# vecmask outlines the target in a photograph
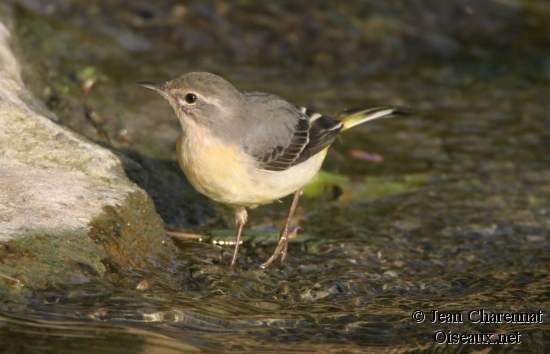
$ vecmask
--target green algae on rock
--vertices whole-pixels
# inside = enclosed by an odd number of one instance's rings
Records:
[[[369,176],[358,179],[353,179],[347,176],[325,171],[321,171],[308,186],[304,190],[305,195],[309,197],[318,197],[326,193],[332,192],[337,194],[347,201],[380,198],[386,196],[404,193],[421,187],[427,181],[428,176],[424,174],[413,174],[404,176],[400,178],[390,179],[386,177]],[[334,192],[335,187],[338,191]]]

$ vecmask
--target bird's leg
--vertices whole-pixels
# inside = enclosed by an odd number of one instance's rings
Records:
[[[235,209],[235,214],[236,234],[234,251],[231,263],[232,268],[235,265],[237,258],[240,244],[241,240],[241,236],[243,228],[247,221],[248,215],[245,207],[239,207]]]
[[[280,234],[278,243],[276,248],[270,258],[265,262],[261,266],[261,268],[266,268],[270,266],[274,261],[280,257],[282,263],[286,257],[287,252],[288,248],[288,242],[290,223],[298,205],[299,198],[302,193],[301,189],[294,193],[293,199],[291,204],[285,224]]]

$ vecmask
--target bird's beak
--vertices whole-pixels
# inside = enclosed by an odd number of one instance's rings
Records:
[[[164,96],[165,93],[165,88],[163,83],[143,82],[138,82],[139,85],[146,88],[157,92]]]

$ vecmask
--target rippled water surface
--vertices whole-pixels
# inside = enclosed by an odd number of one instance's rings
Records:
[[[276,352],[323,352],[328,353],[438,351],[470,352],[476,350],[544,353],[550,348],[547,311],[542,324],[476,325],[417,324],[410,318],[414,310],[467,311],[481,308],[490,311],[546,311],[550,304],[550,52],[540,34],[550,32],[533,18],[533,36],[525,35],[526,44],[510,59],[498,48],[487,54],[483,46],[490,43],[460,43],[472,56],[435,60],[421,57],[389,68],[368,68],[351,73],[336,63],[330,71],[260,65],[186,60],[159,44],[158,54],[126,56],[136,49],[112,44],[103,56],[95,37],[65,54],[58,45],[54,55],[37,39],[36,28],[47,32],[51,41],[78,42],[87,22],[61,22],[62,13],[50,15],[28,7],[18,9],[21,50],[30,63],[37,64],[34,55],[46,53],[53,58],[37,66],[38,74],[51,69],[63,84],[33,89],[67,125],[96,141],[107,143],[104,135],[82,115],[83,104],[109,120],[102,127],[115,149],[125,151],[146,168],[177,180],[174,146],[178,126],[167,105],[158,98],[135,87],[134,81],[166,78],[198,67],[222,73],[242,88],[276,92],[296,102],[331,114],[351,106],[391,104],[409,107],[416,113],[409,117],[380,121],[352,130],[336,142],[326,161],[322,177],[309,189],[296,215],[303,232],[291,242],[287,262],[264,271],[257,267],[274,249],[274,240],[260,235],[275,233],[285,217],[288,200],[250,212],[249,238],[242,248],[238,267],[232,270],[227,265],[232,249],[194,241],[176,241],[181,259],[172,269],[126,274],[101,282],[73,285],[33,294],[28,307],[13,306],[0,314],[0,335],[4,351],[117,353],[128,352],[164,353],[193,351]],[[172,189],[174,185],[150,187],[160,212],[169,226],[202,231],[227,227],[229,218],[218,208],[188,189],[165,196],[162,188]],[[434,344],[434,332],[441,329],[457,332],[521,332],[522,345],[465,347]],[[71,92],[80,84],[74,75],[88,66],[100,82],[88,98],[66,99],[60,86]],[[100,38],[106,33],[123,42],[143,43],[106,20]],[[375,154],[376,158],[357,158],[357,151]],[[193,203],[167,201],[175,196]],[[120,72],[127,65],[133,73]]]

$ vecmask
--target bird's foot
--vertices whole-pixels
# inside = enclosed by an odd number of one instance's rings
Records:
[[[286,246],[283,244],[287,242],[287,241],[286,237],[285,239],[281,238],[275,250],[271,256],[267,261],[260,265],[261,269],[265,269],[278,259],[279,259],[280,257],[282,262],[286,256]]]
[[[288,230],[285,230],[281,236],[280,235],[279,241],[273,253],[269,259],[259,266],[263,269],[265,269],[268,267],[279,258],[281,259],[281,262],[283,262],[287,255],[289,234]]]
[[[281,263],[285,261],[288,251],[288,243],[290,239],[297,237],[299,231],[302,230],[300,226],[296,226],[290,230],[286,230],[280,237],[277,246],[272,255],[267,261],[260,265],[261,269],[265,269],[271,265],[275,261],[280,258]]]

